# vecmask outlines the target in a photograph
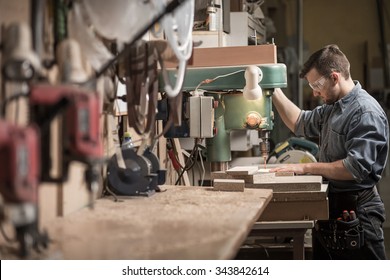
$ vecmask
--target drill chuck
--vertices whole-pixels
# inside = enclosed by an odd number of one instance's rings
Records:
[[[268,158],[270,147],[270,145],[268,139],[263,139],[263,140],[260,144],[260,152],[262,157],[264,158]]]

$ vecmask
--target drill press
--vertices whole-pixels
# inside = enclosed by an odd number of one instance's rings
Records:
[[[262,79],[259,84],[262,89],[263,94],[259,99],[253,100],[246,99],[240,90],[244,89],[247,84],[244,74],[247,66],[189,68],[184,79],[183,91],[192,91],[198,88],[200,81],[206,81],[216,77],[224,77],[220,79],[215,79],[211,82],[203,84],[200,88],[206,92],[202,93],[206,96],[212,96],[219,104],[214,113],[214,122],[216,130],[215,136],[211,138],[206,138],[207,159],[211,164],[211,171],[227,170],[231,157],[230,132],[234,129],[254,129],[259,132],[260,144],[260,150],[262,157],[267,158],[269,153],[269,137],[274,125],[273,121],[272,98],[274,88],[283,88],[287,86],[287,80],[286,65],[277,63],[273,64],[265,64],[257,65],[262,73]],[[174,80],[174,71],[169,71],[170,79]]]

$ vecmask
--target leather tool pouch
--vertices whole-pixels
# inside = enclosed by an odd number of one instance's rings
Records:
[[[322,245],[330,251],[341,251],[346,250],[357,249],[361,248],[364,244],[364,234],[363,229],[358,218],[354,220],[346,222],[347,221],[333,220],[323,220],[317,221],[314,229],[313,234],[321,243]]]

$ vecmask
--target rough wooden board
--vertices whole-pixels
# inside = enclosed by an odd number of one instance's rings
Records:
[[[305,229],[309,229],[314,227],[314,221],[312,220],[299,220],[295,221],[272,221],[256,222],[253,227],[252,229],[256,230],[267,229],[297,229],[301,228]]]
[[[327,198],[327,193],[328,185],[324,183],[321,187],[321,190],[317,191],[296,191],[278,192],[274,192],[273,194],[272,201],[275,202],[281,202],[302,201],[313,201],[326,200]]]
[[[328,219],[329,215],[328,200],[308,201],[302,201],[280,202],[270,202],[264,212],[259,219],[259,221],[276,221],[281,220],[285,221],[302,220],[315,220]]]
[[[274,176],[295,176],[295,173],[291,171],[281,171],[273,173],[276,175]]]
[[[227,173],[224,171],[219,171],[211,172],[211,179],[241,179],[245,180],[245,183],[252,184],[256,182],[262,181],[262,178],[273,178],[281,176],[294,176],[294,172],[271,172],[267,171],[270,169],[259,169],[253,173],[248,167],[243,167],[240,169],[238,168],[234,170]],[[244,175],[243,173],[251,173],[253,174],[248,174]],[[254,169],[256,168],[255,166]]]
[[[261,181],[264,178],[275,178],[275,173],[258,172],[254,174],[253,173],[251,180],[249,181],[248,179],[248,183],[253,184],[255,182]]]
[[[237,166],[232,168],[231,168],[227,170],[226,169],[226,173],[232,175],[232,176],[241,175],[251,175],[257,172],[258,171],[258,167],[254,166]]]
[[[282,176],[266,177],[254,178],[254,184],[246,184],[246,188],[258,188],[271,189],[275,192],[288,191],[295,191],[299,190],[304,191],[317,191],[321,190],[322,180],[321,176],[304,175],[300,176]]]
[[[212,180],[217,179],[231,179],[235,178],[233,176],[228,174],[224,171],[214,171],[210,173],[210,177]]]
[[[245,181],[240,179],[214,179],[213,184],[214,188],[212,188],[216,191],[230,191],[243,192],[245,187]]]
[[[230,66],[247,65],[252,65],[272,63],[277,63],[277,56],[276,46],[272,44],[267,44],[269,45],[224,47],[202,48],[194,48],[193,51],[192,56],[187,66],[188,68],[203,67]],[[178,63],[170,62],[166,62],[166,68],[176,68]]]
[[[230,259],[235,256],[240,246],[272,197],[272,191],[251,189],[244,192],[217,192],[205,187],[163,186],[166,192],[158,193],[148,198],[144,197],[123,198],[123,202],[114,203],[111,198],[98,199],[94,210],[84,209],[62,218],[58,218],[44,225],[53,241],[48,250],[39,255],[31,258],[50,259],[166,259]],[[16,257],[2,254],[3,260]],[[6,245],[1,240],[0,248]]]
[[[216,172],[211,172],[210,177],[212,180],[217,179],[241,179],[245,181],[245,183],[253,183],[253,175],[233,175],[225,173],[225,171],[214,171]]]

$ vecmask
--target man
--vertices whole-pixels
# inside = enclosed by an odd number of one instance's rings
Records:
[[[315,163],[292,164],[270,170],[275,172],[282,171],[292,171],[298,174],[310,174],[323,176],[329,183],[329,218],[332,223],[328,222],[328,228],[335,230],[336,220],[352,220],[348,217],[342,218],[342,214],[346,209],[348,214],[355,212],[363,232],[361,242],[350,242],[349,246],[328,246],[334,241],[326,242],[326,236],[321,236],[321,225],[317,224],[313,232],[313,259],[386,259],[382,226],[385,219],[385,211],[383,203],[376,189],[376,184],[380,181],[387,159],[389,145],[387,116],[377,101],[363,89],[358,81],[353,81],[350,74],[350,64],[347,58],[337,45],[328,45],[312,54],[301,71],[300,77],[306,79],[313,91],[313,95],[321,97],[324,104],[312,110],[301,110],[286,97],[280,89],[275,89],[273,97],[273,103],[287,127],[298,136],[309,137],[318,137],[320,146],[319,157],[319,162]]]

